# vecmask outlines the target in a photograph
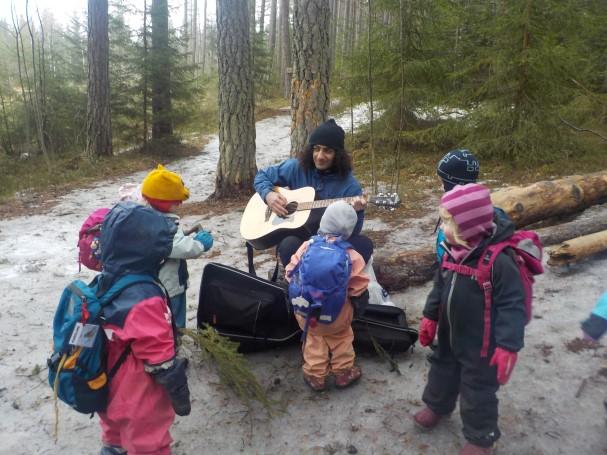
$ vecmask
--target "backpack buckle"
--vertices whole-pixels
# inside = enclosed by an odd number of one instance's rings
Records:
[[[492,290],[492,285],[490,281],[486,281],[482,283],[481,286],[484,291],[488,291]]]

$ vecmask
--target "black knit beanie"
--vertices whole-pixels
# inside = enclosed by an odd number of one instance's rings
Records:
[[[456,185],[464,185],[468,183],[475,183],[479,174],[480,164],[476,157],[467,149],[455,149],[445,154],[438,164],[437,169],[437,173],[442,180],[445,191],[449,191]]]
[[[337,125],[334,119],[330,119],[319,126],[311,133],[309,140],[309,145],[323,145],[337,151],[344,149],[345,132],[341,127]]]

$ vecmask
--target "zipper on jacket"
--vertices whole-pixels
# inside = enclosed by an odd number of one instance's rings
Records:
[[[450,309],[452,296],[456,280],[458,276],[457,272],[453,272],[453,277],[452,279],[447,301],[447,321],[449,328],[449,332],[450,330],[449,336],[450,346],[452,351],[454,350],[453,343],[453,327],[451,321],[451,311]]]

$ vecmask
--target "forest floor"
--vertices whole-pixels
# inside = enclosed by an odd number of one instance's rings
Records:
[[[355,387],[316,394],[308,390],[301,378],[301,355],[297,345],[277,350],[247,355],[251,368],[272,399],[282,404],[282,411],[271,418],[260,406],[247,407],[220,383],[213,366],[199,360],[192,351],[189,376],[193,405],[191,416],[176,419],[172,429],[174,454],[400,454],[442,455],[456,453],[464,443],[458,412],[429,434],[415,430],[410,416],[423,405],[420,399],[428,370],[428,349],[417,346],[411,352],[395,357],[402,375],[398,375],[377,357],[365,354],[358,357],[365,376]],[[78,229],[89,211],[115,203],[120,185],[142,181],[144,170],[57,194],[51,203],[0,220],[0,284],[5,302],[0,310],[0,410],[1,454],[93,454],[99,451],[98,419],[78,414],[59,403],[59,439],[54,442],[54,407],[45,364],[51,340],[51,322],[61,290],[73,279],[90,279],[94,274],[87,270],[78,271],[76,247]],[[503,435],[497,446],[499,455],[607,454],[607,435],[603,402],[607,395],[607,351],[603,345],[591,347],[579,342],[579,322],[586,316],[605,287],[607,256],[602,255],[567,268],[549,269],[536,281],[535,316],[526,331],[526,344],[509,384],[500,390],[500,425]],[[192,193],[191,202],[183,206],[184,224],[192,223],[203,217],[203,225],[212,230],[216,244],[209,254],[189,263],[191,286],[188,291],[188,327],[195,327],[200,278],[205,264],[211,260],[246,269],[246,253],[238,229],[244,203],[216,204],[204,201],[213,192],[219,140],[213,135],[200,153],[172,162],[169,168],[181,174]],[[377,249],[385,252],[431,245],[440,190],[430,174],[411,206],[385,215],[369,208],[365,229],[378,241]],[[257,163],[260,168],[285,158],[289,147],[290,117],[280,115],[257,122]],[[406,310],[409,321],[416,328],[430,283],[391,295],[392,301]],[[261,274],[271,269],[273,256],[265,252],[255,257]],[[401,183],[405,199],[411,191],[412,180]],[[493,174],[492,186],[506,184]]]

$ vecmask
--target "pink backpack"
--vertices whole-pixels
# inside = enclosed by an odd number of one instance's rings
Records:
[[[102,265],[99,258],[100,254],[99,247],[99,238],[102,224],[106,215],[111,210],[106,208],[101,208],[94,211],[87,217],[79,231],[79,238],[78,243],[79,255],[78,259],[79,265],[79,271],[83,265],[92,270],[101,271]]]
[[[492,266],[500,252],[506,248],[511,248],[520,273],[525,295],[525,306],[527,318],[527,324],[532,318],[532,308],[534,276],[544,273],[542,262],[543,247],[536,232],[520,230],[516,232],[509,238],[501,242],[489,245],[481,255],[476,268],[459,264],[451,263],[446,260],[448,255],[444,254],[441,267],[466,276],[473,276],[483,291],[485,296],[483,341],[481,351],[481,357],[487,357],[490,339],[492,292],[493,288],[491,282]]]

